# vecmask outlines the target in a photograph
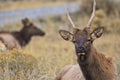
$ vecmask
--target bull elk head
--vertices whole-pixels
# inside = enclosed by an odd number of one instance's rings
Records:
[[[99,38],[103,33],[104,28],[103,27],[99,27],[93,30],[93,32],[90,32],[91,22],[92,24],[93,19],[95,16],[96,1],[94,0],[93,5],[93,11],[91,16],[86,27],[82,30],[77,28],[76,27],[71,18],[68,12],[67,15],[68,19],[71,24],[73,28],[73,32],[72,33],[68,31],[64,30],[59,30],[59,33],[64,40],[70,41],[74,43],[76,51],[76,54],[79,56],[81,56],[81,60],[87,59],[87,56],[90,54],[88,54],[91,49],[93,41],[97,38]]]

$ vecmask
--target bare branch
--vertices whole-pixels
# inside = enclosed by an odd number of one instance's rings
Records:
[[[94,0],[93,7],[93,11],[91,16],[86,27],[90,28],[92,22],[94,17],[95,17],[96,5],[96,1]]]

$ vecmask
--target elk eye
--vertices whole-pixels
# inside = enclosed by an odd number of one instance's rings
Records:
[[[71,42],[75,43],[77,41],[74,40]]]
[[[91,42],[91,39],[86,40],[89,42]]]
[[[72,42],[75,43],[75,41]]]

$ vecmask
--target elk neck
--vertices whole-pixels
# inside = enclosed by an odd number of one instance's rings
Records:
[[[85,53],[86,55],[85,54],[86,57],[84,61],[82,61],[80,56],[78,56],[78,63],[82,71],[84,76],[85,76],[86,80],[94,80],[91,74],[90,70],[91,66],[90,68],[91,64],[93,67],[94,63],[94,59],[95,61],[99,61],[95,59],[94,54],[98,54],[97,53],[96,49],[92,46],[91,45],[91,49]]]
[[[97,51],[93,46],[91,46],[91,50],[86,53],[87,55],[88,53],[86,60],[82,62],[80,58],[78,56],[78,62],[81,69],[85,78],[87,79],[85,80],[113,80],[115,77],[114,70],[114,66],[112,62],[112,59],[110,58],[106,58],[105,55],[98,52]]]
[[[28,33],[26,32],[28,31],[22,30],[18,32],[12,32],[13,36],[17,39],[20,45],[23,46],[27,45],[30,41],[32,37],[32,35]]]

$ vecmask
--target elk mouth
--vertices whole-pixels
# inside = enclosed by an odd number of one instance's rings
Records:
[[[45,36],[45,32],[40,32],[39,34],[39,32],[33,35],[38,36],[42,36],[40,37]]]
[[[45,33],[44,32],[39,35],[41,36],[45,36]]]
[[[84,61],[86,58],[86,53],[77,53],[79,58],[80,58],[81,61]]]

